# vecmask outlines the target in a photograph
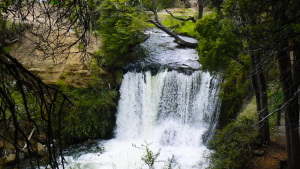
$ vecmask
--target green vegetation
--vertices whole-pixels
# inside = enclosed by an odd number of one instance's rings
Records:
[[[237,114],[241,107],[243,103],[241,100],[244,100],[248,95],[249,88],[251,84],[248,77],[250,65],[250,59],[249,55],[241,54],[241,57],[244,63],[241,63],[234,59],[231,58],[236,57],[239,51],[243,46],[243,42],[236,36],[232,32],[233,29],[231,21],[226,19],[222,19],[222,17],[215,9],[212,12],[206,15],[200,20],[198,20],[195,30],[199,33],[199,46],[197,49],[199,53],[199,61],[202,65],[202,69],[211,72],[212,74],[217,73],[222,75],[225,80],[221,85],[220,96],[222,100],[223,104],[221,115],[222,117],[220,122],[222,126],[226,125],[230,119],[235,119]]]
[[[91,63],[92,77],[91,88],[85,88],[71,89],[64,85],[63,81],[60,79],[58,79],[57,85],[70,97],[74,105],[67,110],[63,116],[64,118],[62,121],[62,137],[65,142],[74,142],[82,141],[93,138],[107,138],[111,136],[115,121],[115,115],[117,98],[118,92],[114,90],[109,88],[107,79],[101,79],[99,66],[95,58]]]
[[[170,16],[166,16],[164,20],[162,22],[165,26],[169,28],[176,33],[181,35],[186,36],[197,38],[198,37],[198,33],[194,31],[196,24],[191,21],[190,21],[185,22],[177,20]]]
[[[51,0],[50,3],[51,5],[58,4],[59,4],[59,1],[57,0]]]
[[[149,168],[150,169],[154,169],[155,162],[156,163],[164,162],[164,166],[163,169],[171,169],[172,167],[172,163],[174,159],[174,155],[171,156],[173,157],[166,159],[168,160],[158,160],[158,158],[160,154],[160,148],[156,153],[152,151],[149,147],[152,143],[149,143],[145,142],[145,144],[141,144],[141,146],[138,146],[134,144],[132,144],[132,146],[141,150],[144,150],[145,152],[145,153],[141,158],[141,159]]]
[[[275,122],[275,114],[265,119],[271,111],[278,109],[278,104],[286,103],[285,111],[287,138],[288,168],[294,169],[299,168],[300,164],[299,127],[299,99],[292,96],[298,93],[294,86],[299,86],[300,69],[298,56],[300,47],[299,35],[297,26],[299,22],[299,1],[288,1],[290,2],[277,1],[273,3],[263,3],[259,1],[237,0],[229,0],[222,3],[222,9],[219,8],[201,19],[197,21],[196,31],[199,33],[199,44],[198,49],[203,69],[212,72],[223,72],[225,80],[222,86],[222,99],[230,101],[234,98],[244,99],[228,93],[250,93],[247,89],[242,87],[250,78],[252,85],[252,90],[256,98],[258,117],[260,123],[259,132],[259,138],[252,138],[260,141],[265,144],[270,144],[270,130],[269,126],[274,126]],[[230,136],[229,139],[220,140],[215,147],[217,150],[215,155],[225,159],[227,155],[231,157],[230,154],[223,156],[227,151],[233,153],[234,146],[230,147],[232,141],[238,147],[246,147],[252,143],[251,133],[249,133],[249,140],[243,140],[244,135],[238,136],[241,140],[232,140],[235,136]],[[231,161],[229,158],[227,162],[216,162],[216,166],[227,168],[242,168],[243,160],[233,157]],[[238,120],[228,125],[234,128],[241,128],[241,131],[248,132],[252,130],[246,126],[249,123],[243,119],[240,124]],[[232,133],[226,126],[222,131],[217,134],[217,140],[224,134]],[[222,148],[222,144],[229,147],[226,151],[222,152],[219,147]],[[238,102],[231,104],[225,103],[233,108]],[[230,109],[227,108],[223,113],[230,114]],[[235,152],[232,154],[238,154],[244,157],[243,153]],[[231,85],[226,88],[226,83]],[[244,153],[246,149],[241,149]]]
[[[216,133],[215,138],[209,145],[216,150],[212,155],[212,168],[243,168],[247,163],[248,155],[251,155],[251,148],[262,143],[261,137],[263,132],[259,131],[253,124],[263,117],[259,117],[255,112],[259,111],[262,116],[277,109],[278,104],[291,103],[285,108],[287,131],[291,137],[287,137],[287,150],[289,167],[294,169],[300,167],[299,124],[299,98],[292,98],[300,84],[299,55],[300,46],[299,1],[284,1],[264,2],[249,0],[228,0],[223,2],[222,8],[213,9],[195,24],[190,21],[186,22],[179,21],[169,16],[165,17],[163,24],[181,35],[196,37],[199,41],[198,51],[200,62],[204,71],[221,74],[224,80],[221,86],[220,98],[223,102],[222,120],[228,121],[237,119]],[[26,28],[30,30],[32,25],[23,13],[30,6],[27,15],[35,12],[30,11],[37,1],[9,1],[1,1],[1,45],[1,100],[1,128],[8,128],[7,119],[13,127],[16,133],[12,142],[17,143],[19,129],[25,128],[25,122],[35,123],[44,130],[48,130],[48,140],[52,140],[62,137],[65,142],[82,141],[91,138],[108,137],[113,128],[115,118],[113,113],[116,107],[117,91],[111,88],[107,79],[102,77],[100,66],[112,71],[114,78],[120,82],[122,74],[115,69],[124,65],[125,61],[124,57],[136,45],[144,40],[143,33],[149,25],[147,21],[152,17],[146,11],[155,12],[171,5],[171,1],[144,1],[110,0],[66,1],[51,0],[44,3],[44,7],[55,11],[56,6],[61,11],[66,11],[65,18],[56,20],[58,24],[64,25],[63,20],[71,21],[73,29],[79,37],[84,32],[96,27],[95,34],[101,35],[102,47],[96,54],[96,59],[91,62],[92,79],[91,88],[72,89],[64,85],[63,81],[66,77],[66,73],[62,73],[57,83],[64,95],[54,88],[43,84],[40,79],[18,63],[8,54],[11,50],[10,43],[18,37],[23,30],[22,26],[8,22],[4,19],[9,9],[14,19],[24,21]],[[144,147],[147,153],[141,158],[151,168],[159,154],[151,151],[146,143]],[[237,113],[241,109],[244,99],[256,95],[256,102],[262,105],[255,109],[255,101],[237,117]],[[276,119],[274,114],[264,121],[273,128]],[[87,43],[83,37],[78,47],[82,51]],[[89,20],[94,14],[98,17],[95,25]],[[73,104],[64,104],[67,95]],[[204,1],[208,5],[213,7],[215,2]],[[43,43],[53,44],[50,39],[45,39]],[[31,30],[37,33],[46,31],[47,27],[41,31]],[[29,132],[25,129],[24,140]],[[159,23],[158,18],[151,23]],[[44,45],[41,50],[48,50]],[[249,89],[252,82],[253,90]],[[44,25],[35,25],[42,28]],[[89,13],[92,8],[93,13]],[[19,5],[15,8],[14,4]]]
[[[204,70],[213,71],[222,71],[226,69],[228,64],[229,66],[232,61],[232,57],[236,57],[239,53],[240,49],[243,47],[243,43],[239,37],[232,33],[233,29],[231,21],[227,19],[222,19],[222,17],[215,9],[211,14],[205,15],[202,19],[197,21],[197,24],[195,30],[199,33],[200,37],[199,42],[199,46],[197,49],[199,52],[199,60],[202,65]],[[250,63],[248,60],[246,67],[250,67]],[[243,59],[247,57],[242,55]]]
[[[143,34],[147,26],[146,19],[147,21],[147,16],[142,9],[136,6],[131,6],[124,2],[105,0],[101,4],[97,11],[101,14],[99,19],[97,22],[97,28],[99,31],[102,38],[102,47],[96,56],[103,64],[108,65],[114,65],[119,66],[123,64],[124,62],[123,58],[133,47],[143,41]]]
[[[94,89],[74,89],[67,92],[72,99],[75,106],[71,108],[64,118],[62,122],[62,136],[64,141],[66,142],[83,141],[83,140],[99,138],[110,137],[114,126],[114,119],[113,121],[117,92],[115,91],[111,91],[107,89],[99,91],[97,91]]]
[[[209,168],[216,169],[237,169],[246,167],[249,160],[249,155],[251,155],[251,151],[253,147],[259,145],[260,143],[257,130],[258,130],[257,126],[252,126],[258,119],[257,117],[255,101],[253,100],[239,115],[237,119],[229,124],[221,130],[216,133],[213,140],[208,145],[215,150],[210,157],[211,162]]]

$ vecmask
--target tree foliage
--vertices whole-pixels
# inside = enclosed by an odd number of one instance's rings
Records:
[[[232,58],[237,58],[240,53],[238,52],[242,49],[243,45],[243,41],[232,32],[234,28],[230,19],[223,19],[221,15],[215,10],[213,12],[205,16],[197,22],[196,28],[195,30],[199,33],[200,37],[199,42],[199,46],[197,49],[199,52],[199,60],[202,65],[204,70],[208,70],[212,72],[215,71],[222,71],[226,69],[226,66],[230,64]]]
[[[148,16],[144,12],[143,8],[139,6],[133,6],[130,1],[118,1],[104,0],[96,11],[100,13],[100,17],[97,23],[97,27],[100,33],[102,40],[102,46],[98,56],[102,63],[109,65],[115,64],[116,65],[122,65],[124,62],[124,55],[131,51],[134,46],[142,42],[144,37],[144,32],[147,27],[146,21]]]
[[[99,138],[110,138],[114,127],[115,121],[115,117],[114,112],[116,111],[117,97],[117,92],[115,89],[111,89],[108,81],[102,78],[100,74],[100,69],[96,59],[93,59],[91,63],[92,77],[91,88],[80,89],[71,89],[64,85],[62,81],[59,81],[58,84],[63,91],[71,98],[74,105],[64,112],[64,119],[62,119],[62,136],[64,143],[71,143],[83,141],[88,139]]]
[[[300,19],[299,4],[299,0],[279,1],[267,1],[229,0],[222,4],[223,9],[219,11],[221,18],[215,20],[214,24],[205,25],[201,20],[196,29],[205,41],[201,42],[199,48],[200,54],[215,61],[212,61],[206,58],[200,58],[200,62],[204,62],[204,67],[208,70],[225,69],[233,60],[249,69],[248,70],[256,97],[259,117],[259,124],[267,124],[268,114],[267,86],[264,74],[269,72],[271,65],[278,63],[277,67],[281,76],[277,76],[277,82],[281,82],[283,94],[285,105],[284,104],[286,119],[287,147],[288,159],[288,168],[299,168],[300,164],[299,162],[300,156],[299,149],[299,109],[298,98],[294,96],[299,94],[298,90],[299,86],[299,76],[300,72],[299,67],[299,37],[298,26]],[[231,62],[219,57],[228,56]],[[210,31],[215,29],[214,25],[220,29],[217,31]],[[251,60],[251,70],[249,61],[245,60]],[[219,26],[222,22],[226,24]],[[210,32],[215,32],[215,36]],[[239,41],[239,43],[231,43]],[[211,22],[208,19],[207,23]],[[270,138],[265,138],[266,141]]]
[[[0,102],[1,106],[0,111],[0,137],[14,147],[15,151],[18,168],[20,168],[20,153],[24,153],[30,157],[30,162],[32,169],[34,160],[40,168],[39,159],[31,143],[28,139],[28,127],[34,126],[38,134],[46,132],[46,146],[48,150],[48,157],[46,167],[58,168],[60,164],[64,165],[64,160],[62,154],[62,142],[61,138],[62,116],[67,104],[72,104],[68,96],[56,88],[46,84],[36,75],[23,66],[14,56],[11,56],[6,48],[15,42],[19,42],[24,38],[31,40],[32,45],[43,52],[44,59],[51,57],[56,64],[58,61],[57,54],[66,52],[74,45],[79,42],[83,43],[86,47],[87,41],[87,32],[91,27],[92,15],[89,4],[93,1],[79,1],[75,0],[65,1],[60,0],[54,1],[11,0],[0,2],[0,22],[1,26],[0,31]],[[64,38],[60,37],[67,34],[71,28],[77,31],[79,35],[77,40],[68,46],[63,45]],[[26,148],[19,142],[23,139],[28,146]],[[33,38],[24,33],[24,31],[34,35]],[[83,60],[87,59],[82,56]],[[70,55],[66,55],[66,58]]]
[[[215,169],[236,169],[245,168],[249,161],[247,161],[247,156],[251,155],[251,147],[255,146],[259,144],[257,129],[256,127],[252,125],[255,121],[255,118],[242,117],[238,120],[229,124],[221,130],[217,132],[210,144],[211,148],[214,148],[215,150],[210,158],[211,161],[210,168]]]

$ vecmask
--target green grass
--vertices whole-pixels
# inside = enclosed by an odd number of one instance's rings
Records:
[[[244,106],[242,109],[242,110],[239,115],[238,114],[237,120],[244,118],[246,118],[255,119],[257,122],[258,118],[257,111],[256,100],[254,96],[253,98],[250,103],[249,103],[245,105]]]
[[[189,21],[183,22],[173,18],[171,16],[167,16],[165,17],[164,17],[162,22],[165,26],[169,28],[176,33],[181,35],[188,36],[196,38],[198,37],[198,33],[194,30],[196,25],[196,24],[191,21]]]
[[[250,103],[246,104],[238,116],[237,119],[238,120],[243,118],[256,119],[257,122],[258,120],[257,109],[256,104],[256,100],[254,96]],[[275,125],[276,125],[277,119],[277,113],[275,113],[270,116],[269,115],[269,119],[270,131],[272,132]],[[270,113],[276,109],[278,107],[271,104],[273,103],[269,103],[269,113]],[[270,102],[270,97],[274,96],[274,91],[270,90],[268,92],[268,97],[269,97],[268,101]],[[279,91],[278,94],[279,95],[283,92]]]

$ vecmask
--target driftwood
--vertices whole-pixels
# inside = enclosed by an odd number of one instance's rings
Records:
[[[28,140],[29,142],[31,138],[34,131],[35,131],[35,127],[34,127],[30,134],[28,138]],[[23,149],[24,151],[27,147],[27,143],[26,142]]]
[[[168,11],[165,7],[165,11],[169,14],[171,14],[169,15],[176,19],[181,21],[185,21],[183,22],[191,20],[192,21],[195,23],[196,23],[196,21],[194,17],[188,16],[190,17],[186,19],[179,17],[173,15],[172,12]]]
[[[154,8],[148,7],[149,10],[154,13],[154,20],[150,20],[147,22],[149,22],[155,25],[155,26],[163,31],[172,37],[176,39],[173,41],[181,46],[192,48],[194,48],[198,47],[198,43],[194,43],[188,42],[179,37],[179,36],[167,28],[161,23],[157,14],[157,12]]]

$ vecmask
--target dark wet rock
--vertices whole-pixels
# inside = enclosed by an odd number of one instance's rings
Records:
[[[200,70],[201,67],[199,61],[198,62],[199,57],[196,50],[184,47],[181,46],[174,42],[174,38],[171,37],[162,31],[157,29],[155,29],[145,32],[150,34],[150,38],[144,42],[140,45],[139,45],[134,48],[135,52],[135,59],[133,60],[124,67],[124,73],[131,71],[141,72],[142,71],[150,71],[154,76],[158,71],[163,69],[174,70],[185,73],[189,74],[191,71]],[[195,39],[187,37],[180,37],[185,40],[191,42],[198,42]]]
[[[41,134],[37,136],[36,139],[39,143],[46,144],[46,135],[45,134]]]
[[[252,150],[252,154],[255,156],[264,156],[265,155],[265,151],[263,150]]]
[[[286,157],[280,159],[280,164],[279,162],[280,166],[280,169],[286,169],[287,167],[288,161]]]

